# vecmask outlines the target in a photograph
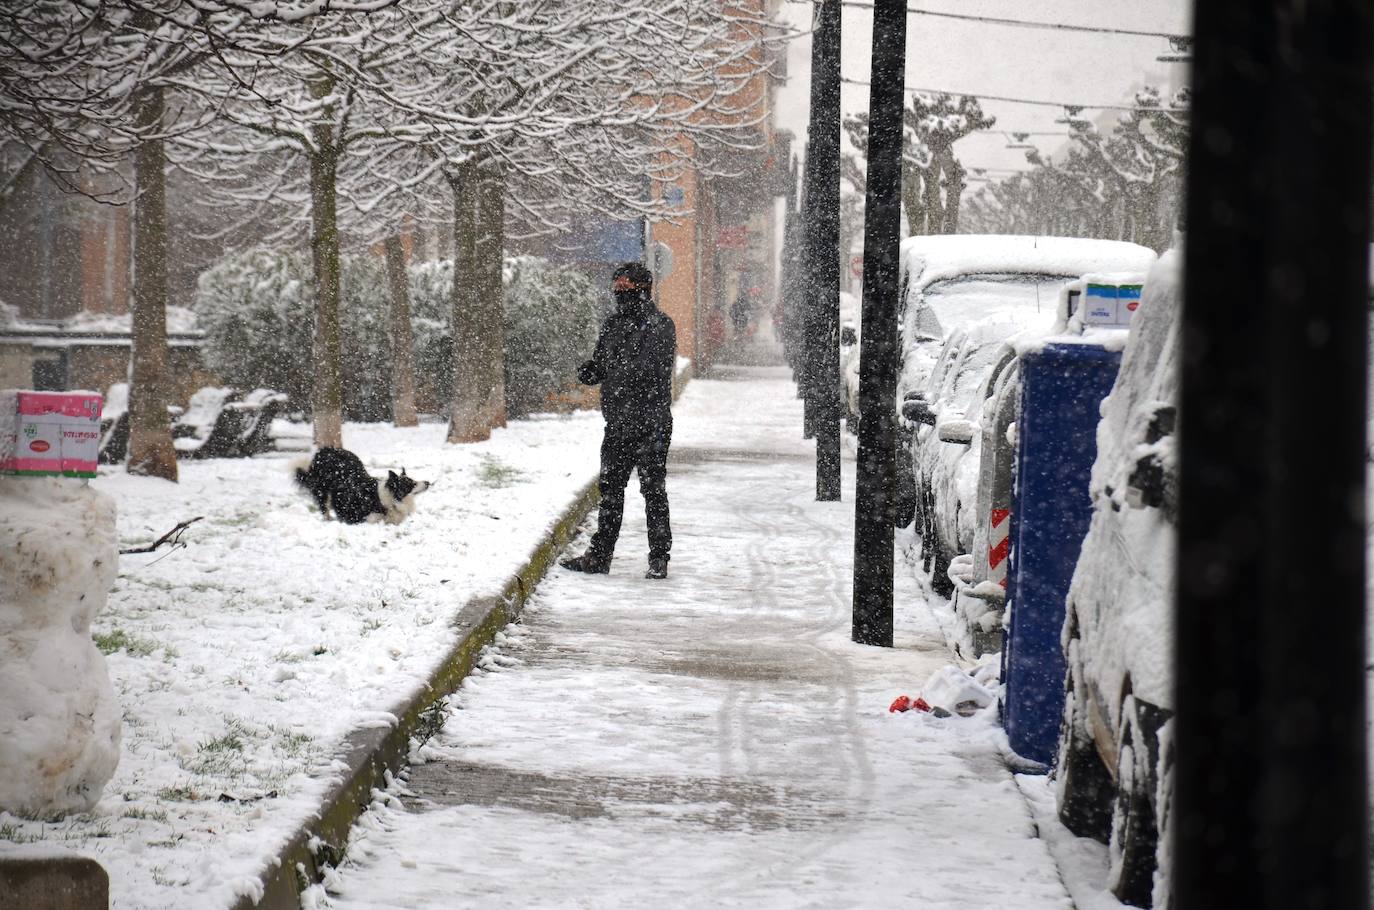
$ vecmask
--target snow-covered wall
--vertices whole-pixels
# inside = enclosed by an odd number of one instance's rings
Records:
[[[91,621],[103,607],[119,568],[114,501],[80,481],[64,478],[0,476],[0,770],[0,809],[31,816],[51,816],[92,807],[118,764],[121,720],[104,659],[91,640]]]

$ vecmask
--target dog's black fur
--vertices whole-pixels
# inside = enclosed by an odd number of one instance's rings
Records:
[[[340,521],[351,524],[382,520],[397,524],[415,509],[415,496],[429,488],[428,482],[412,480],[403,470],[399,475],[389,471],[386,480],[378,480],[368,473],[360,458],[352,452],[340,448],[324,447],[316,452],[307,467],[296,466],[295,481],[313,495],[324,518],[328,520],[331,510]]]

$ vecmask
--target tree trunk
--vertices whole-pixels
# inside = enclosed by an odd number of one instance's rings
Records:
[[[965,187],[964,176],[965,170],[954,156],[951,149],[948,154],[945,169],[945,185],[946,201],[942,233],[953,234],[958,233],[958,228],[962,193]]]
[[[483,433],[475,418],[478,407],[475,391],[480,382],[474,366],[477,360],[476,339],[478,332],[474,324],[478,293],[475,286],[476,196],[476,165],[470,161],[460,164],[449,180],[454,202],[453,241],[453,279],[451,291],[452,317],[452,383],[447,441],[453,443],[480,441],[489,437],[489,430]]]
[[[317,447],[342,447],[342,418],[341,339],[339,313],[340,289],[340,250],[337,223],[336,183],[338,155],[331,126],[315,126],[314,130],[316,142],[310,157],[312,228],[311,246],[316,302],[313,366],[312,408],[314,424],[314,442]]]
[[[942,159],[937,151],[932,150],[931,163],[924,173],[924,215],[923,234],[936,234],[940,232],[941,221],[943,209],[941,195]]]
[[[392,384],[393,424],[398,427],[412,427],[418,424],[416,412],[413,349],[406,256],[400,236],[392,235],[385,240],[385,249],[391,301],[390,314],[390,337],[392,352]]]
[[[504,172],[500,162],[492,160],[483,168],[477,195],[477,238],[475,246],[477,267],[483,276],[481,305],[483,317],[485,347],[482,360],[487,372],[486,386],[489,390],[488,418],[492,427],[505,427],[507,422],[505,378],[504,259],[504,207],[505,185]]]
[[[453,385],[447,441],[454,444],[488,440],[492,427],[505,424],[503,360],[504,323],[500,296],[491,293],[492,248],[503,240],[499,235],[491,236],[490,220],[493,189],[485,185],[480,164],[469,161],[460,166],[451,183],[454,192]],[[498,290],[501,264],[498,250],[495,265]]]
[[[922,169],[910,162],[904,161],[901,193],[906,214],[909,236],[916,236],[924,233],[924,208],[922,200]]]
[[[134,164],[138,196],[135,206],[133,231],[135,266],[131,339],[131,376],[129,402],[129,472],[176,481],[179,473],[167,413],[168,397],[166,311],[168,293],[165,176],[165,152],[161,138],[144,140],[135,151]],[[140,131],[159,129],[163,120],[164,102],[161,89],[152,89],[139,99],[136,118]]]

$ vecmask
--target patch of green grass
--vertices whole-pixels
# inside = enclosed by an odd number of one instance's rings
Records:
[[[127,809],[122,812],[122,817],[137,820],[147,820],[161,822],[166,822],[168,819],[168,814],[162,810],[151,810],[136,807]]]
[[[489,455],[482,455],[479,460],[479,465],[477,469],[477,480],[480,486],[492,489],[504,488],[524,480],[524,472],[503,463],[496,457]]]
[[[104,654],[109,655],[122,650],[126,652],[133,657],[147,657],[163,646],[154,641],[127,634],[124,630],[117,628],[109,633],[93,633],[93,639],[98,649]]]
[[[20,827],[10,823],[0,823],[0,841],[7,841],[18,844],[33,843],[41,839],[39,836],[24,833]]]
[[[307,752],[313,741],[313,737],[307,734],[297,732],[275,724],[269,724],[268,729],[276,738],[275,746],[278,750],[291,757],[297,757]]]
[[[158,790],[156,795],[158,799],[171,802],[191,802],[203,800],[203,796],[195,790],[189,787],[167,787]]]

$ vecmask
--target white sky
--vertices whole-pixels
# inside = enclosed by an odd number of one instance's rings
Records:
[[[1166,39],[1036,30],[912,15],[908,17],[906,85],[914,87],[1085,104],[1128,104],[1135,89],[1145,83],[1177,88],[1185,79],[1184,66],[1157,62],[1156,57],[1170,49]],[[1041,21],[1179,33],[1191,33],[1191,2],[1176,0],[908,0],[911,8]],[[957,145],[959,157],[966,167],[1026,169],[1025,151],[1008,149],[1003,131],[1064,131],[1062,109],[984,100],[984,110],[998,119],[991,132],[970,136]],[[788,83],[778,94],[778,126],[793,130],[802,152],[808,114],[810,66],[810,35],[794,40],[789,53]],[[871,13],[864,8],[843,7],[843,74],[866,82],[870,76]],[[868,110],[868,91],[865,86],[842,85],[842,107],[845,115]],[[811,3],[785,0],[780,16],[795,27],[810,28]],[[1052,154],[1064,141],[1061,137],[1047,136],[1030,140]]]

